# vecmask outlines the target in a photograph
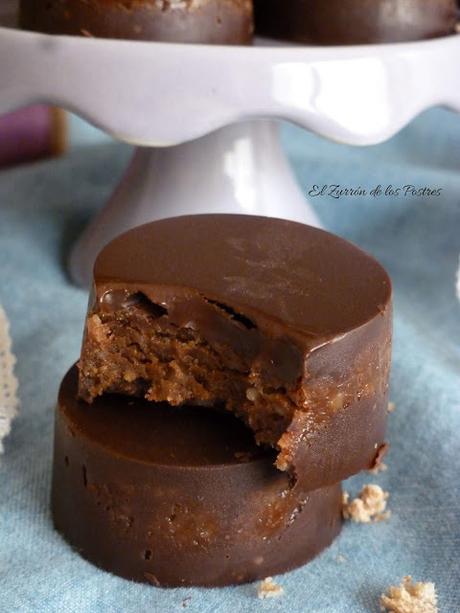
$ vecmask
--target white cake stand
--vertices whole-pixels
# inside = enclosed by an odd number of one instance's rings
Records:
[[[278,45],[260,41],[253,47],[238,47],[153,43],[50,36],[19,31],[6,25],[0,28],[0,113],[36,102],[49,102],[72,110],[120,140],[137,146],[132,162],[115,194],[78,241],[70,260],[71,275],[79,284],[88,284],[95,255],[104,244],[124,230],[155,219],[189,213],[232,212],[280,217],[318,225],[318,220],[297,185],[279,144],[276,119],[284,118],[330,139],[354,145],[375,144],[391,137],[423,110],[441,104],[460,112],[460,36],[418,43],[328,48]]]

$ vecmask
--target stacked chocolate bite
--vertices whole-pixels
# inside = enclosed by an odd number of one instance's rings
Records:
[[[385,271],[375,260],[342,239],[298,223],[267,218],[233,215],[200,215],[163,220],[134,229],[111,242],[97,258],[80,362],[62,382],[57,412],[52,503],[55,526],[82,555],[103,568],[130,579],[161,585],[224,585],[251,581],[288,570],[307,562],[333,541],[341,526],[341,480],[380,462],[384,445],[391,344],[391,284]]]
[[[111,38],[186,43],[227,44],[249,44],[254,30],[253,16],[254,12],[256,34],[317,45],[339,45],[407,41],[433,38],[454,33],[457,20],[457,0],[122,0],[21,0],[20,24],[23,28],[53,34],[64,34]]]

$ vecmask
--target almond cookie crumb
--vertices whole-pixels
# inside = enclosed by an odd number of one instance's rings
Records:
[[[381,473],[381,472],[385,472],[388,470],[388,466],[383,462],[381,462],[378,464],[373,468],[368,471],[370,474],[377,475]]]
[[[358,523],[375,523],[389,519],[391,512],[386,510],[387,501],[390,495],[379,486],[373,484],[369,484],[364,486],[358,497],[350,501],[350,495],[346,492],[343,493],[343,517]]]
[[[394,402],[389,402],[388,405],[387,409],[388,413],[392,413],[396,410],[396,406]]]
[[[273,581],[272,577],[268,577],[259,584],[257,592],[259,599],[276,598],[282,596],[284,592],[284,589]]]
[[[391,613],[438,613],[436,589],[434,584],[430,582],[425,583],[419,582],[415,584],[410,576],[404,577],[400,586],[391,586],[386,593],[381,596],[381,610]]]

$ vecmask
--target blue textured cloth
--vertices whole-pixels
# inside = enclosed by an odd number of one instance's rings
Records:
[[[93,210],[106,199],[128,159],[129,148],[110,144],[75,152],[65,159],[0,173],[0,301],[10,316],[23,410],[8,440],[0,472],[0,612],[172,613],[185,610],[195,613],[303,612],[340,613],[379,611],[379,594],[407,574],[437,583],[443,613],[460,612],[460,442],[460,307],[455,297],[455,277],[460,249],[460,117],[437,109],[421,117],[389,143],[361,150],[329,143],[288,126],[283,136],[303,189],[308,193],[314,185],[333,184],[371,189],[379,185],[443,188],[440,197],[317,197],[312,199],[326,227],[374,253],[391,273],[395,288],[395,338],[392,395],[398,410],[390,417],[388,471],[378,476],[363,475],[350,480],[346,488],[354,495],[364,482],[377,482],[390,492],[391,520],[374,526],[347,524],[337,542],[312,564],[278,579],[286,593],[278,600],[258,601],[254,585],[218,590],[161,590],[124,581],[98,570],[78,557],[52,529],[48,504],[51,462],[53,411],[60,379],[78,355],[87,294],[68,283],[63,264],[70,245]]]

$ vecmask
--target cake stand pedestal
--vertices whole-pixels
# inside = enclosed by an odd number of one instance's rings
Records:
[[[423,110],[440,104],[460,112],[459,36],[414,43],[327,48],[280,45],[260,40],[252,47],[185,45],[41,35],[7,27],[13,21],[5,16],[4,27],[0,27],[0,113],[36,102],[48,102],[72,110],[118,139],[137,146],[132,162],[115,194],[78,241],[71,256],[70,268],[73,279],[84,286],[90,282],[92,265],[99,250],[116,235],[136,225],[157,219],[191,213],[224,212],[275,216],[317,225],[319,221],[295,181],[278,140],[276,119],[285,119],[333,140],[354,145],[376,144],[392,136]]]
[[[137,148],[124,178],[108,203],[79,239],[71,255],[70,266],[73,278],[81,284],[85,284],[99,247],[121,232],[135,226],[157,219],[193,213],[237,213],[279,217],[319,226],[319,220],[298,187],[280,144],[277,122],[261,120],[239,123],[220,129],[205,137],[180,145],[164,148]]]

